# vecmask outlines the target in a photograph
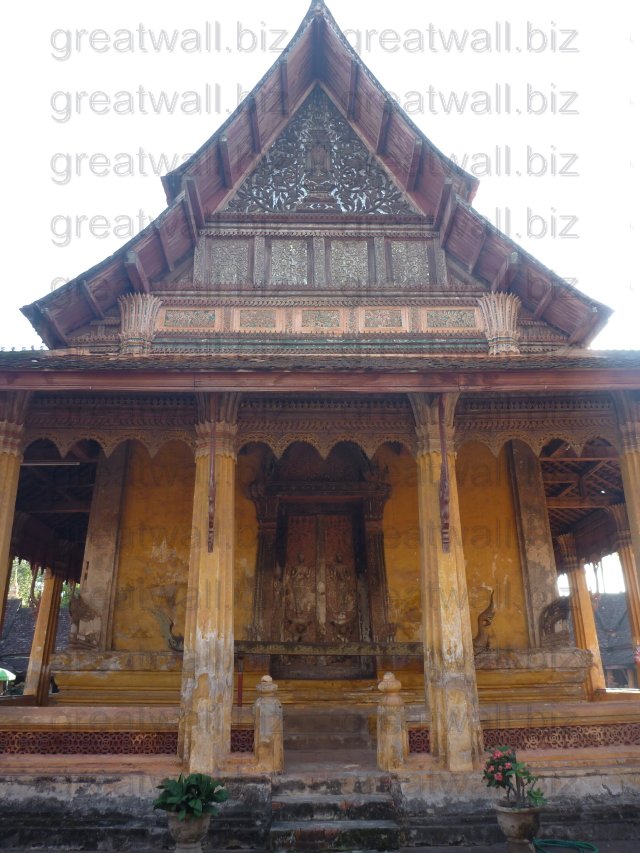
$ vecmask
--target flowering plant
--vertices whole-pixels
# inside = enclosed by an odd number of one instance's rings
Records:
[[[534,776],[524,762],[517,761],[515,750],[508,746],[498,746],[488,751],[489,756],[485,764],[482,780],[491,788],[500,788],[506,790],[507,804],[515,808],[537,807],[542,805],[546,802],[542,789],[534,787],[539,778]]]
[[[206,814],[214,815],[218,812],[214,803],[219,803],[228,799],[229,795],[228,791],[220,781],[214,779],[206,774],[194,773],[186,776],[182,774],[176,779],[165,778],[158,787],[162,792],[153,803],[153,808],[177,814],[179,821],[201,817]]]

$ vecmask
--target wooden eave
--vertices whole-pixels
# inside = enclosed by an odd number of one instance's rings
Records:
[[[49,348],[68,346],[68,335],[114,308],[120,295],[137,291],[150,292],[195,249],[199,230],[207,220],[219,217],[226,202],[288,123],[316,83],[320,84],[358,135],[428,221],[434,223],[446,252],[489,290],[503,289],[517,294],[533,316],[560,330],[572,345],[585,347],[605,324],[612,310],[574,289],[519,247],[469,206],[479,182],[439,151],[392,99],[347,41],[322,0],[314,0],[292,41],[239,107],[188,161],[162,178],[169,206],[158,218],[117,252],[72,281],[21,310]],[[510,258],[518,255],[518,269],[511,268]]]
[[[603,391],[640,389],[640,353],[632,351],[500,358],[469,356],[329,357],[281,356],[244,357],[215,355],[201,356],[147,356],[125,357],[53,352],[0,353],[0,390],[57,391],[149,392],[158,393],[235,391],[289,393],[301,392],[338,393],[484,392]]]

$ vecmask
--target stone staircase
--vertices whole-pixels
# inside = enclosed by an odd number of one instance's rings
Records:
[[[371,729],[375,719],[369,707],[332,707],[299,709],[285,706],[284,716],[285,774],[272,783],[272,821],[269,837],[269,850],[274,852],[317,853],[328,851],[398,851],[399,833],[389,775],[376,770],[375,737]]]
[[[272,785],[272,823],[269,836],[269,850],[273,853],[320,853],[326,851],[398,851],[399,831],[394,802],[390,792],[390,777],[374,771],[365,773],[344,773],[330,778],[318,779],[297,774],[286,774]]]

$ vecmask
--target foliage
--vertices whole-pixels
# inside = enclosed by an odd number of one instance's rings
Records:
[[[217,814],[217,810],[214,804],[227,800],[229,796],[228,791],[220,781],[214,779],[207,774],[193,773],[185,777],[182,773],[177,779],[164,779],[158,787],[162,792],[153,803],[154,809],[160,809],[170,812],[177,813],[179,820],[199,817],[205,814]]]
[[[507,803],[515,808],[523,808],[544,805],[546,801],[542,789],[534,787],[539,778],[534,776],[524,762],[517,761],[515,750],[508,746],[498,746],[489,751],[489,757],[486,761],[482,778],[490,788],[506,789]]]
[[[42,572],[38,571],[34,580],[32,569],[28,561],[15,558],[13,562],[10,584],[10,596],[20,598],[22,607],[36,607],[41,595],[44,581]],[[71,585],[66,581],[62,587],[60,604],[62,608],[68,607],[71,591]]]

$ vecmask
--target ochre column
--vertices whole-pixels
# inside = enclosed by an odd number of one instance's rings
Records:
[[[570,595],[572,618],[575,642],[577,647],[590,651],[592,655],[592,664],[587,673],[586,686],[588,697],[593,698],[596,690],[605,690],[606,686],[592,605],[591,596],[587,587],[585,570],[577,556],[574,534],[568,533],[556,537],[562,555],[562,569],[567,572],[570,588]]]
[[[640,568],[640,392],[622,392],[614,395],[620,433],[622,451],[619,458],[631,541],[636,567]]]
[[[442,766],[452,771],[471,771],[481,761],[482,745],[472,639],[455,470],[455,456],[453,444],[453,416],[457,395],[411,395],[418,439],[417,463],[421,552],[421,591],[426,703],[431,716],[430,731],[432,754],[438,758]]]
[[[180,750],[190,772],[214,773],[223,770],[230,752],[231,720],[234,662],[233,613],[234,511],[234,496],[236,459],[235,446],[237,395],[203,395],[199,400],[201,421],[197,426],[196,468],[183,671],[182,714],[180,733]]]
[[[29,396],[26,392],[0,392],[0,627],[2,624],[11,568],[10,557],[11,538],[22,455],[22,442],[24,418],[28,404]]]
[[[63,580],[61,576],[53,575],[49,569],[45,570],[43,590],[38,605],[38,610],[24,690],[24,696],[34,696],[37,705],[45,705],[49,694],[50,678],[49,660],[55,646],[61,592]]]
[[[638,570],[633,550],[626,507],[623,503],[606,508],[615,522],[617,535],[616,546],[623,573],[627,599],[627,605],[632,642],[636,648],[640,647],[640,580],[638,574]],[[638,685],[640,683],[640,664],[637,668]]]

